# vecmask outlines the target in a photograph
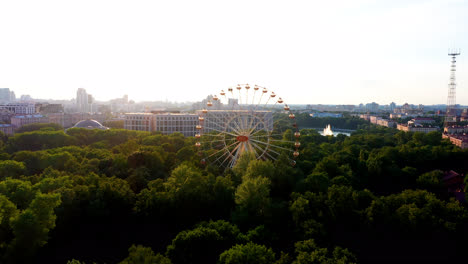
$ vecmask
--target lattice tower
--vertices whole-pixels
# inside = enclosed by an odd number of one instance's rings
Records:
[[[456,56],[460,55],[460,51],[458,50],[454,50],[456,51],[449,51],[448,55],[451,57],[450,76],[449,84],[448,85],[448,89],[447,108],[444,121],[444,127],[446,127],[452,125],[456,123]]]

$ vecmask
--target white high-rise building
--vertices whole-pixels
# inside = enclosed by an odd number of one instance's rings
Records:
[[[10,90],[9,88],[0,88],[0,102],[10,102],[11,95]]]
[[[89,96],[84,88],[78,88],[77,93],[76,100],[76,104],[78,112],[90,112],[91,110],[91,102],[89,101],[90,95]]]

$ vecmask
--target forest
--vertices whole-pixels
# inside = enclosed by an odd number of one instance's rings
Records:
[[[272,161],[257,160],[248,155],[243,155],[233,168],[224,170],[210,165],[202,165],[194,145],[195,139],[176,133],[169,135],[120,129],[92,130],[74,128],[67,130],[52,124],[29,125],[13,136],[0,135],[0,263],[174,263],[218,263],[222,264],[251,263],[303,264],[310,263],[443,263],[466,260],[468,217],[466,204],[455,199],[441,180],[445,172],[452,170],[464,175],[468,172],[468,151],[461,149],[442,139],[440,133],[407,133],[388,128],[378,127],[352,120],[347,128],[358,129],[349,136],[321,136],[314,130],[302,129],[300,154],[293,168],[285,157]]]

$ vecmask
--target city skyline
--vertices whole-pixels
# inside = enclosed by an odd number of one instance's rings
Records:
[[[291,104],[355,104],[371,102],[386,104],[391,102],[417,104],[446,104],[451,59],[446,55],[449,48],[460,48],[462,53],[457,62],[457,104],[468,105],[468,53],[467,17],[468,5],[462,1],[393,1],[389,3],[369,0],[351,1],[336,1],[332,3],[300,1],[285,4],[274,1],[241,1],[234,3],[222,3],[214,1],[171,3],[140,2],[131,4],[115,1],[65,3],[60,1],[18,3],[13,1],[0,4],[0,32],[4,38],[0,46],[0,87],[10,88],[18,95],[28,94],[35,98],[69,100],[75,97],[77,88],[84,88],[94,96],[97,101],[106,101],[126,94],[135,101],[200,101],[208,95],[241,83],[257,84],[271,89]]]

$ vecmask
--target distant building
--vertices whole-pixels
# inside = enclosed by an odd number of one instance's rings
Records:
[[[374,102],[366,104],[366,110],[369,112],[378,112],[379,110],[379,104],[378,104]]]
[[[156,131],[155,120],[155,114],[151,113],[126,113],[125,116],[124,125],[124,129],[142,131],[147,131],[149,132]]]
[[[65,113],[67,114],[62,114],[62,119],[63,117],[62,123],[62,127],[67,128],[73,126],[80,121],[85,120],[92,119],[90,120],[95,120],[102,123],[106,120],[106,118],[105,114],[95,113],[94,114],[88,113]],[[60,116],[60,114],[49,114],[49,116],[55,115]]]
[[[98,109],[98,112],[103,113],[111,113],[112,111],[111,106],[107,105],[99,105],[97,109]]]
[[[445,138],[449,139],[451,143],[463,149],[464,149],[468,148],[468,135],[463,135],[465,134],[460,135],[452,134],[442,134],[442,138]]]
[[[36,108],[34,103],[21,103],[17,102],[19,103],[12,103],[2,104],[0,105],[0,109],[5,109],[10,111],[16,114],[35,114],[36,112]]]
[[[437,131],[440,129],[437,127],[433,127],[429,126],[425,127],[419,127],[413,126],[406,124],[397,124],[397,129],[402,131],[409,132],[418,132],[427,133],[435,131]]]
[[[316,113],[311,113],[310,116],[316,118],[330,117],[333,118],[339,118],[343,117],[343,114],[339,113],[331,113],[323,112],[320,112]]]
[[[391,102],[389,106],[390,113],[391,112],[393,112],[396,107],[396,103],[395,102]]]
[[[396,122],[391,120],[384,119],[380,119],[378,120],[377,121],[377,125],[383,126],[391,128],[396,128]]]
[[[455,196],[455,197],[458,201],[463,203],[466,202],[464,190],[465,188],[464,179],[464,175],[456,172],[452,170],[449,171],[444,173],[444,175],[442,179],[442,181],[447,188],[447,191]]]
[[[362,119],[364,119],[368,121],[370,121],[370,115],[368,114],[361,114],[359,117]]]
[[[468,109],[464,108],[466,109],[463,109],[460,117],[460,121],[468,121]]]
[[[444,127],[444,133],[447,134],[463,134],[468,133],[468,126],[457,126],[453,125],[455,126],[450,126]]]
[[[193,136],[197,133],[196,126],[199,122],[198,115],[194,114],[177,114],[168,113],[164,114],[155,114],[155,130],[163,133],[164,134],[171,134],[175,132],[181,133],[185,136]]]
[[[408,124],[413,124],[415,126],[422,126],[428,124],[434,124],[435,122],[435,120],[431,118],[426,118],[419,117],[415,118],[411,119],[413,120],[408,121]]]
[[[158,131],[164,134],[171,134],[177,132],[181,133],[185,136],[194,136],[197,132],[196,127],[199,123],[198,119],[198,115],[194,114],[166,113],[126,113],[125,115],[124,128],[130,130],[147,131],[149,132]]]
[[[53,123],[58,124],[64,127],[65,128],[69,128],[73,126],[79,122],[83,120],[95,120],[99,122],[103,122],[106,120],[106,116],[104,114],[94,113],[96,114],[84,113],[50,113],[46,115],[49,119],[49,123]]]
[[[29,95],[21,95],[20,100],[23,101],[31,101],[32,99],[33,98]]]
[[[0,102],[10,102],[11,96],[10,89],[8,88],[0,88]]]
[[[110,112],[128,112],[129,110],[129,104],[128,95],[124,95],[122,98],[118,98],[110,100],[110,104],[109,109],[110,107]],[[99,111],[102,112],[106,112],[104,111]]]
[[[231,107],[237,106],[239,103],[238,104],[238,99],[230,98],[228,100],[228,106]]]
[[[85,113],[87,112],[91,112],[92,108],[91,106],[93,101],[93,99],[91,95],[87,94],[86,90],[83,88],[78,88],[77,92],[76,101],[76,105],[78,112]]]
[[[39,123],[49,123],[49,118],[46,116],[39,114],[36,114],[32,115],[18,115],[11,117],[11,125],[16,126],[14,127],[19,128],[23,126],[28,124]]]
[[[73,128],[80,128],[91,129],[108,130],[109,128],[102,125],[102,124],[95,120],[89,119],[85,120],[80,121],[73,126]]]
[[[0,124],[0,132],[1,130],[4,134],[9,135],[13,135],[14,133],[15,127],[13,125],[9,124]]]
[[[64,112],[64,108],[62,104],[55,104],[41,103],[37,103],[36,106],[36,111],[39,113],[47,114],[52,113],[62,113]]]
[[[10,101],[12,102],[16,101],[16,96],[14,91],[10,91]]]
[[[15,115],[15,113],[7,109],[4,109],[0,108],[0,122],[6,123],[10,123],[10,121],[11,117]]]

